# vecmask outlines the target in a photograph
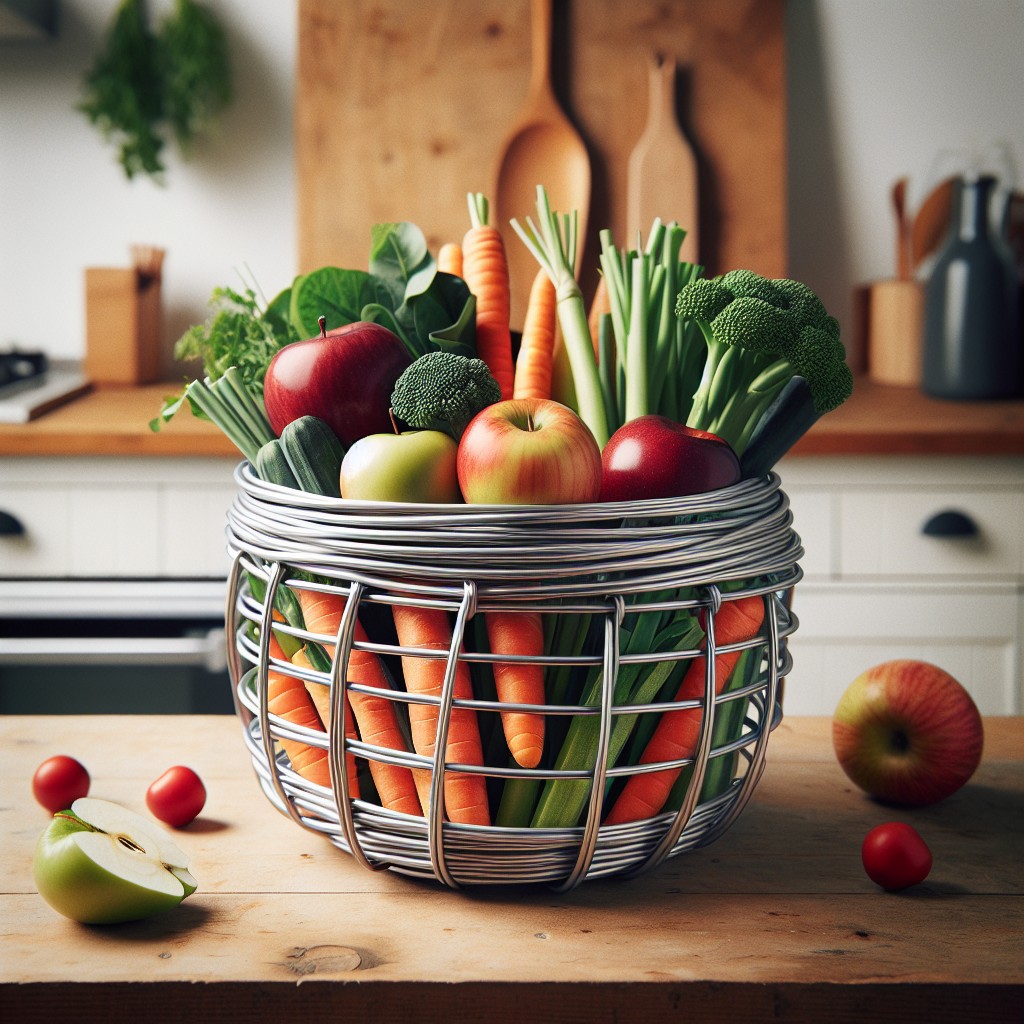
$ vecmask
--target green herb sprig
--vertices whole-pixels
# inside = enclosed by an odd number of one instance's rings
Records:
[[[208,130],[231,99],[231,72],[226,34],[216,18],[194,0],[176,0],[174,8],[155,32],[151,27],[145,0],[121,0],[106,36],[105,45],[84,80],[84,97],[78,108],[118,150],[118,161],[129,179],[144,173],[161,183],[165,172],[164,153],[167,137],[172,137],[187,158],[197,137]]]

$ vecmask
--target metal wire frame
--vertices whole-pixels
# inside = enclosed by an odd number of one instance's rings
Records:
[[[564,891],[591,877],[638,874],[677,854],[714,840],[736,820],[763,772],[768,735],[780,719],[779,684],[790,666],[784,640],[798,625],[780,597],[800,578],[796,558],[802,553],[777,476],[718,492],[705,503],[686,498],[621,506],[492,508],[360,505],[303,495],[299,507],[284,503],[297,493],[262,483],[240,468],[240,492],[229,517],[228,544],[234,555],[227,612],[229,657],[236,709],[261,787],[273,804],[303,827],[324,835],[366,867],[435,878],[448,886],[542,882]],[[467,625],[479,611],[499,608],[596,615],[604,619],[601,653],[568,659],[546,654],[541,663],[600,666],[602,698],[598,707],[510,704],[453,697],[458,661],[523,661],[513,656],[465,653],[462,646]],[[616,716],[660,711],[664,704],[613,706],[614,683],[623,664],[699,656],[706,660],[703,698],[672,706],[701,708],[698,747],[691,758],[651,765],[608,765],[607,752]],[[596,715],[600,721],[593,768],[575,772],[457,764],[445,761],[450,714],[457,706],[482,711],[532,711],[552,715]],[[327,589],[347,598],[337,636],[319,636],[276,623],[274,627],[335,648],[330,675],[282,663],[276,668],[331,689],[327,733],[296,727],[270,714],[268,706],[269,636],[275,596],[281,586]],[[582,826],[560,829],[520,829],[455,824],[444,819],[444,775],[460,771],[504,778],[586,779],[591,792]],[[432,758],[346,739],[344,729],[346,689],[409,703],[437,703],[439,724]],[[451,647],[445,654],[353,639],[361,604],[441,606],[455,613]],[[605,784],[625,775],[669,768],[693,771],[680,809],[629,825],[600,825]],[[415,819],[349,796],[348,754],[431,772],[430,812]],[[442,691],[435,699],[348,682],[348,662],[354,649],[401,656],[445,657]],[[620,626],[629,613],[706,608],[703,648],[629,656],[619,650]],[[766,602],[763,634],[742,644],[717,646],[714,623],[722,601],[753,594]],[[716,693],[716,655],[746,648],[764,648],[763,668],[743,691]],[[328,750],[331,787],[317,787],[294,772],[277,745],[290,738]],[[718,757],[736,757],[741,767],[725,791],[710,801],[700,797],[708,765]],[[718,748],[712,745],[717,710],[733,699],[747,704],[739,734]],[[697,595],[681,600],[643,600],[662,590],[696,588]],[[250,574],[264,579],[267,594],[258,602],[244,583]],[[259,622],[258,645],[247,635],[245,621]],[[557,569],[546,574],[545,553],[552,555]],[[330,583],[310,583],[310,573]]]

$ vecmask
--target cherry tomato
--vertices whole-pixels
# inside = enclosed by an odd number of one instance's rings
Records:
[[[887,822],[872,829],[865,838],[862,845],[862,858],[865,870],[871,879],[886,890],[895,891],[920,883],[928,876],[932,866],[932,855],[930,849],[917,831],[909,825],[901,822]]]
[[[74,800],[87,795],[90,785],[90,775],[82,764],[73,758],[65,755],[58,755],[49,758],[40,764],[33,777],[32,784],[33,795],[40,804],[52,813],[70,808]]]
[[[190,768],[178,765],[170,768],[151,784],[146,794],[146,803],[152,814],[165,823],[174,827],[181,827],[188,824],[201,812],[206,800],[206,790],[199,776]]]

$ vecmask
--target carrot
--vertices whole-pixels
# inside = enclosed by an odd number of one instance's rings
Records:
[[[656,815],[663,806],[682,768],[631,775],[605,820],[605,824],[617,824],[635,821]],[[703,712],[701,708],[689,708],[683,710],[662,712],[660,720],[640,759],[641,764],[671,761],[691,757],[697,748]],[[754,638],[761,627],[765,613],[762,597],[753,596],[723,603],[715,619],[717,643],[723,645]],[[686,672],[675,697],[676,701],[700,699],[705,691],[706,658],[701,657],[694,660]],[[742,652],[735,651],[715,656],[715,692],[720,694]]]
[[[556,330],[556,295],[553,283],[545,270],[540,267],[531,286],[520,347],[515,368],[513,398],[551,398],[553,363],[553,353]]]
[[[611,313],[610,299],[604,275],[602,274],[599,278],[588,316],[588,323],[594,348],[595,357],[599,357],[599,347],[600,325],[602,315]]]
[[[421,648],[434,651],[448,651],[451,644],[451,630],[445,610],[396,605],[392,609],[399,642],[402,647]],[[482,775],[451,773],[444,779],[444,803],[449,818],[452,822],[486,825],[490,823],[485,779]],[[466,764],[483,764],[482,744],[475,712],[462,708],[452,708],[445,754],[448,761]],[[447,663],[442,659],[405,655],[402,660],[406,688],[411,693],[436,697],[441,694]],[[427,757],[434,757],[440,710],[438,705],[411,703],[409,709],[413,743],[417,753]],[[454,693],[455,699],[471,699],[473,695],[468,665],[461,661],[457,664]]]
[[[486,363],[500,386],[502,400],[512,397],[514,379],[510,325],[511,294],[508,262],[504,241],[498,228],[488,223],[488,201],[481,193],[472,193],[468,196],[471,225],[463,239],[463,278],[476,299],[476,344],[478,357]]]
[[[487,612],[486,624],[492,653],[522,656],[544,654],[544,632],[542,616],[537,612]],[[497,695],[500,702],[540,704],[545,700],[543,664],[534,663],[495,662],[493,668]],[[502,712],[501,717],[504,732],[510,751],[518,764],[526,768],[534,768],[539,764],[544,744],[544,717],[535,713],[519,712]]]
[[[415,816],[425,815],[429,799],[429,773],[423,770],[415,772],[402,766],[386,764],[371,758],[369,768],[383,806]],[[405,742],[399,727],[393,702],[385,698],[348,690],[346,705],[346,715],[350,706],[360,738],[365,742],[389,749],[406,750]],[[336,636],[347,599],[337,594],[301,589],[297,591],[306,627],[310,632]],[[376,655],[353,647],[350,652],[348,667],[348,681],[381,688],[388,688],[387,678]],[[327,688],[314,684],[309,685],[323,718],[329,699]],[[362,642],[368,639],[362,626],[357,620],[354,632],[355,639]],[[335,645],[325,645],[328,654],[333,658]]]
[[[443,244],[439,251],[437,261],[437,269],[442,272],[448,273],[458,277],[462,277],[463,269],[463,253],[461,245],[453,242]]]
[[[329,695],[326,687],[308,681],[304,686],[316,707],[321,721],[326,724],[330,718]],[[346,756],[349,785],[349,794],[352,799],[358,799],[360,795],[358,785],[357,770],[354,756],[350,751]],[[352,718],[351,710],[346,702],[345,709],[345,735],[349,740],[358,738]],[[313,667],[303,647],[292,656],[292,664],[308,669]]]
[[[296,677],[269,667],[267,676],[268,694],[268,708],[270,713],[292,724],[324,732],[324,727],[312,701],[301,680]],[[330,781],[327,750],[293,740],[282,739],[281,743],[294,770],[301,776],[318,785],[329,787]],[[270,640],[270,657],[284,661],[288,660],[273,633]]]

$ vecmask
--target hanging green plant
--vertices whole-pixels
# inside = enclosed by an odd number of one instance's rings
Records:
[[[194,0],[175,0],[175,6],[156,32],[151,29],[145,0],[121,0],[110,26],[103,49],[85,78],[85,97],[78,107],[118,151],[118,161],[129,179],[144,173],[160,181],[165,170],[163,151],[168,137],[172,137],[187,159],[196,138],[208,130],[231,99],[231,74],[226,34],[214,15]]]

